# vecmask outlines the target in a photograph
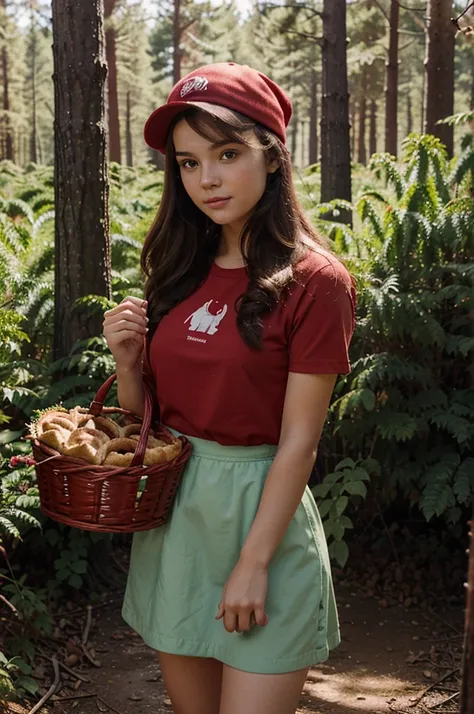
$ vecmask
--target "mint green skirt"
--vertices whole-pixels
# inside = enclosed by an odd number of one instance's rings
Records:
[[[239,558],[240,552],[257,511],[265,479],[276,452],[276,446],[223,446],[210,441],[187,436],[193,445],[193,453],[185,469],[170,519],[160,528],[134,534],[129,571],[122,612],[123,619],[155,650],[179,655],[211,657],[240,670],[256,673],[282,673],[298,670],[326,660],[330,651],[340,643],[339,627],[325,536],[316,504],[308,487],[270,564],[268,589],[265,607],[270,622],[264,627],[254,626],[247,633],[226,632],[222,621],[215,618],[226,580]]]

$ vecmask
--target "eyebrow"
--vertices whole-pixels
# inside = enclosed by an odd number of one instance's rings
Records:
[[[211,143],[207,150],[211,151],[229,144],[243,144],[244,142],[237,140],[221,139],[221,140]],[[191,152],[175,151],[176,156],[190,156],[195,155]]]

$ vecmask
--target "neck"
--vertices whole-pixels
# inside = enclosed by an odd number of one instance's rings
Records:
[[[222,227],[220,240],[217,255],[220,257],[230,260],[235,260],[242,259],[242,255],[240,247],[240,239],[243,227],[241,224],[228,224]]]

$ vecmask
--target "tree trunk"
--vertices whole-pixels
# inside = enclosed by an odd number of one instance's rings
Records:
[[[346,19],[346,0],[324,0],[323,11],[323,32],[322,55],[323,72],[322,76],[321,165],[322,182],[321,187],[321,201],[326,202],[336,198],[351,200],[351,174],[349,128],[349,102],[347,70]],[[349,212],[340,217],[341,222],[351,223],[351,216]]]
[[[37,43],[37,30],[35,22],[34,13],[32,8],[31,17],[31,53],[32,93],[32,121],[30,145],[30,161],[38,164],[38,159],[37,148],[38,144],[37,137],[37,111],[36,88],[36,65]]]
[[[398,0],[391,0],[390,13],[389,45],[388,58],[386,69],[386,91],[385,142],[385,151],[397,157],[398,147],[397,127],[398,119],[397,111],[398,103],[398,43],[399,21],[400,8]]]
[[[356,137],[356,133],[355,129],[356,127],[356,120],[357,108],[355,99],[352,95],[350,98],[350,141],[351,157],[355,156]]]
[[[460,698],[460,714],[474,714],[474,533],[474,509],[469,533],[470,539],[469,548],[468,571],[466,595],[465,625],[464,632],[463,657],[461,669],[462,679]]]
[[[109,160],[121,164],[120,124],[118,98],[117,66],[116,55],[116,31],[113,23],[109,22],[105,32],[105,43],[108,72],[107,77],[107,98],[108,120],[109,142]],[[104,14],[105,20],[109,20],[117,3],[117,0],[104,0]]]
[[[437,125],[437,121],[453,114],[454,110],[454,73],[455,27],[451,21],[452,11],[452,0],[428,0],[427,14],[428,18],[426,55],[425,56],[426,90],[426,114],[424,131],[436,136],[446,145],[449,156],[453,156],[454,142],[454,127],[446,124]]]
[[[406,134],[408,135],[413,132],[413,117],[412,102],[411,93],[408,89],[407,96],[407,125]]]
[[[370,157],[377,152],[377,105],[376,100],[372,99],[370,106],[370,122],[369,145],[369,151]]]
[[[309,164],[312,165],[318,162],[318,98],[317,94],[318,90],[318,86],[316,70],[313,68],[311,71],[311,96],[309,142]]]
[[[471,57],[471,83],[470,102],[470,109],[474,111],[474,50]]]
[[[133,164],[133,146],[132,142],[131,119],[131,94],[130,90],[127,90],[126,101],[126,143],[127,165],[131,167]]]
[[[165,159],[164,155],[160,153],[161,152],[155,150],[149,149],[152,164],[159,170],[164,170],[165,166]]]
[[[13,130],[11,122],[10,111],[9,78],[8,55],[6,41],[1,52],[1,58],[3,85],[3,121],[1,122],[2,130],[2,154],[1,158],[15,162],[13,134]],[[6,0],[0,0],[0,18],[6,18]]]
[[[297,110],[295,106],[292,120],[291,133],[291,152],[292,160],[296,165],[297,155],[297,146],[298,124],[298,119]]]
[[[71,308],[77,299],[92,293],[110,298],[110,247],[108,213],[107,144],[105,117],[107,65],[105,55],[102,0],[52,0],[55,113],[54,129],[55,151],[54,177],[56,217],[55,228],[55,314],[53,358],[57,359],[68,354],[76,341],[102,333],[102,314],[90,316]]]
[[[181,39],[181,12],[180,10],[181,0],[174,0],[173,25],[173,84],[176,84],[181,78],[181,51],[180,47]]]
[[[300,167],[302,170],[305,166],[305,158],[306,140],[305,123],[304,119],[300,121],[301,144],[300,145]]]
[[[367,105],[367,68],[363,67],[362,71],[361,92],[361,96],[359,104],[359,121],[358,144],[358,162],[365,166],[367,162],[366,137],[366,127]]]

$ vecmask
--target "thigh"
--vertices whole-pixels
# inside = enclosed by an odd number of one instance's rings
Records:
[[[223,670],[221,700],[219,714],[294,714],[297,708],[305,681],[307,676],[308,668],[292,672],[280,674],[256,674],[246,672],[224,665]]]
[[[214,659],[208,658],[176,655],[160,652],[158,656],[160,667],[168,694],[173,706],[173,714],[219,714],[219,707],[222,677],[222,663]]]

